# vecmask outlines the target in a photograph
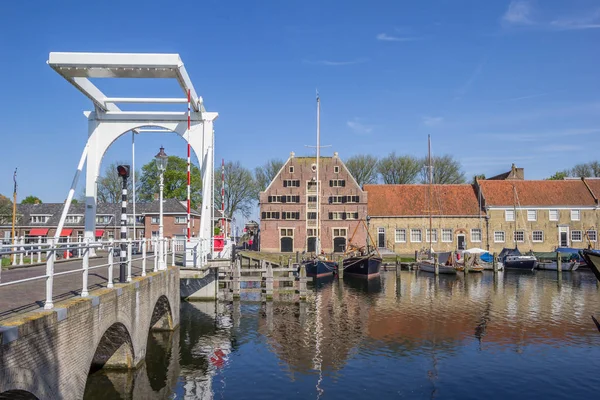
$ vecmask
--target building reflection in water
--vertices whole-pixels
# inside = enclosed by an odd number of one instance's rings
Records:
[[[600,315],[599,289],[590,273],[563,273],[560,282],[554,272],[516,273],[489,273],[452,276],[441,276],[404,270],[398,277],[395,272],[385,272],[379,277],[370,280],[346,278],[342,281],[334,279],[317,282],[305,303],[257,302],[182,303],[179,331],[171,334],[150,334],[146,364],[138,371],[122,374],[102,371],[89,377],[86,398],[168,398],[207,399],[241,394],[228,392],[234,385],[227,386],[228,370],[238,352],[246,346],[258,349],[254,356],[242,351],[235,362],[247,362],[247,357],[269,358],[259,354],[263,349],[280,360],[277,367],[287,383],[310,380],[317,398],[324,394],[324,379],[353,373],[346,367],[356,358],[367,358],[374,355],[396,359],[421,357],[425,361],[432,397],[436,395],[440,360],[471,345],[475,351],[523,352],[529,345],[560,346],[587,346],[600,344],[599,335],[589,315]],[[101,396],[92,396],[101,387]],[[255,371],[246,371],[250,378]],[[237,375],[230,380],[245,378]]]

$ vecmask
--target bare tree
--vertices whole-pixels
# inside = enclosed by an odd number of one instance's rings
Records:
[[[570,171],[569,175],[573,177],[600,177],[600,163],[596,161],[591,162],[579,164],[574,166]]]
[[[225,164],[225,175],[224,179],[225,185],[225,211],[227,216],[232,217],[237,211],[247,217],[252,210],[257,194],[257,185],[255,180],[250,171],[242,166],[239,161],[233,162],[230,161]],[[221,204],[221,191],[219,185],[215,185],[215,203]]]
[[[280,159],[271,159],[261,166],[255,168],[254,173],[257,191],[257,196],[260,191],[264,191],[275,177],[284,164],[284,162]]]
[[[412,156],[396,156],[395,152],[392,152],[386,157],[380,160],[377,165],[377,170],[381,176],[385,184],[406,184],[415,183],[417,177],[422,168],[422,164],[420,160]]]
[[[98,178],[97,189],[97,199],[98,203],[121,203],[122,183],[122,178],[118,175],[117,168],[118,165],[130,164],[127,162],[117,161],[107,166],[104,171],[104,174]],[[131,176],[128,180],[128,201],[133,201],[133,190]],[[136,171],[136,189],[139,194],[141,182],[139,171]],[[85,191],[81,197],[85,200]]]
[[[355,155],[355,156],[348,158],[345,163],[346,167],[357,182],[361,187],[365,184],[369,184],[376,183],[378,177],[377,166],[378,160],[376,157],[369,155]]]
[[[449,155],[445,155],[441,156],[432,156],[433,176],[433,184],[458,184],[466,182],[466,177],[462,169],[460,162],[454,159]],[[428,183],[428,168],[427,170],[428,160],[426,156],[421,162],[422,163],[421,176],[421,183]]]

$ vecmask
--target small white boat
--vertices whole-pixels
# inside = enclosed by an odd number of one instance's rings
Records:
[[[542,270],[551,270],[556,271],[558,270],[557,261],[538,261],[536,268]],[[579,268],[579,264],[576,260],[568,262],[561,262],[561,271],[575,271]]]

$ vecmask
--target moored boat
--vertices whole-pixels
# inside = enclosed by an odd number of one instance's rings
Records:
[[[451,258],[453,253],[447,252],[441,253],[436,253],[438,257],[438,274],[457,274],[457,269],[453,264]],[[435,262],[433,257],[430,258],[419,260],[417,264],[420,271],[435,273]]]
[[[332,275],[337,268],[337,264],[335,261],[325,260],[319,258],[315,258],[304,262],[305,267],[307,276],[315,277],[317,278]]]
[[[372,254],[362,256],[357,256],[345,258],[343,261],[344,274],[347,274],[357,276],[366,277],[368,278],[378,276],[380,272],[380,267],[382,262],[382,258]]]
[[[588,265],[598,280],[600,281],[600,255],[597,251],[587,250],[583,250],[582,255]]]
[[[552,261],[538,261],[536,267],[537,269],[542,270],[549,270],[558,271],[558,264],[556,260]],[[575,259],[570,261],[563,261],[561,264],[561,271],[575,271],[579,268],[579,264]]]
[[[519,248],[512,249],[504,248],[500,254],[498,259],[502,260],[505,269],[533,270],[537,264],[537,260],[535,256],[526,255],[522,255],[518,249]]]

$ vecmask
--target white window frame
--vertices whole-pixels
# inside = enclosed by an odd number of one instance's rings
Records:
[[[559,221],[560,215],[560,211],[557,209],[550,209],[549,212],[549,221]],[[556,214],[556,215],[553,219],[552,214],[554,211]]]
[[[573,210],[571,210],[571,221],[580,221],[581,217],[581,210],[577,209]]]
[[[482,229],[478,228],[472,228],[470,231],[470,239],[472,243],[481,243],[482,241]],[[479,235],[479,239],[477,240],[474,235],[474,234],[476,231]]]
[[[342,237],[346,238],[347,236],[347,228],[343,227],[335,227],[337,228],[332,228],[332,238]],[[336,231],[337,229],[338,233],[336,234],[335,230]]]
[[[527,221],[537,221],[537,210],[527,210]]]
[[[411,243],[421,243],[423,238],[422,237],[422,230],[418,228],[411,228],[410,233],[410,239]],[[419,239],[418,240],[414,239],[413,241],[413,239],[418,232]]]
[[[544,231],[542,230],[536,230],[532,231],[532,242],[535,243],[543,243],[544,241]],[[535,235],[536,233],[540,233],[541,235],[541,239],[537,239],[536,241]]]
[[[435,228],[434,227],[431,231],[433,233],[433,237],[431,239],[431,243],[437,243],[438,236],[437,233],[437,229]],[[426,243],[430,243],[430,232],[429,228],[427,228],[426,231]]]
[[[294,228],[283,227],[279,227],[279,230],[280,238],[285,237],[294,237]],[[285,233],[287,234],[282,234],[282,230],[283,230],[287,231]],[[291,231],[291,235],[290,233]]]
[[[187,216],[175,216],[174,219],[174,223],[177,224],[187,224]],[[178,220],[181,221],[181,220],[184,222],[178,222]]]
[[[337,166],[334,166],[334,173],[339,173],[339,166],[335,165]]]
[[[395,243],[406,243],[407,239],[406,234],[406,229],[402,228],[396,228],[395,231]],[[403,234],[404,239],[401,239],[401,237]]]
[[[289,173],[294,173],[294,166],[289,166]]]
[[[50,217],[50,215],[44,214],[33,214],[31,215],[30,216],[30,220],[32,224],[38,224],[47,223]]]
[[[505,243],[506,237],[505,231],[494,231],[494,243]],[[501,234],[502,238],[500,241],[498,238],[498,234]]]
[[[453,241],[453,231],[452,229],[444,228],[442,230],[442,235],[441,239],[442,243],[452,243]],[[448,240],[445,239],[445,234],[449,234],[450,239]]]
[[[83,215],[77,214],[69,214],[66,216],[65,223],[79,223],[82,221],[83,217]]]
[[[515,220],[515,211],[513,210],[505,210],[505,221],[508,222],[514,222]],[[513,215],[512,216],[512,218],[509,218],[509,214]]]
[[[571,242],[582,242],[583,240],[583,231],[579,230],[571,230]],[[575,238],[575,234],[578,234],[579,238],[580,239],[577,239]]]
[[[160,216],[152,216],[151,219],[151,224],[160,224]]]
[[[594,229],[590,230],[588,230],[586,231],[587,239],[591,242],[596,242],[597,240],[597,231]],[[592,233],[594,234],[592,235],[589,234]],[[592,238],[591,236],[592,236],[594,237]]]
[[[513,232],[513,236],[514,242],[519,243],[524,243],[525,239],[525,232],[522,230],[518,230],[520,231],[515,231]],[[520,234],[521,236],[521,240],[518,240],[517,238],[517,234]]]

